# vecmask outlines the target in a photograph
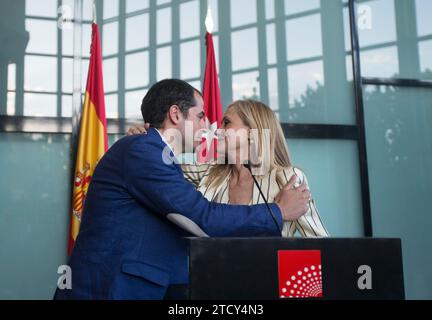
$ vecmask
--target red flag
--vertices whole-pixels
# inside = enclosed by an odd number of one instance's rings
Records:
[[[306,298],[310,297],[321,298],[323,295],[321,261],[321,252],[318,250],[279,250],[278,255],[279,283],[279,296],[282,298]]]
[[[215,159],[217,143],[216,137],[214,134],[216,129],[220,127],[222,119],[222,108],[216,63],[212,33],[206,32],[206,41],[207,53],[204,80],[203,90],[204,110],[207,118],[210,131],[203,140],[200,153],[198,155],[198,162],[206,162]]]
[[[92,35],[91,54],[87,82],[84,104],[82,108],[79,137],[78,150],[75,168],[72,205],[72,210],[68,251],[69,256],[78,235],[83,212],[85,198],[95,167],[108,148],[107,129],[106,123],[104,93],[103,83],[101,47],[98,26],[94,22],[92,25]]]

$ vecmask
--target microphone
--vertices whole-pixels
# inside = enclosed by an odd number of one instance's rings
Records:
[[[247,168],[251,174],[255,184],[257,187],[259,191],[261,196],[264,200],[266,206],[274,222],[274,223],[279,231],[280,233],[280,227],[277,221],[274,213],[269,205],[267,200],[261,188],[260,187],[258,182],[253,174],[251,170],[251,165],[249,159],[247,162],[242,165]]]

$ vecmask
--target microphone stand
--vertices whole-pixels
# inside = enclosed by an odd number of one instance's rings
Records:
[[[247,161],[247,163],[243,164],[249,171],[251,174],[255,184],[257,187],[259,191],[261,196],[264,200],[266,206],[277,228],[281,234],[281,232],[280,227],[278,223],[274,213],[269,205],[267,200],[258,183],[258,182],[255,177],[252,173],[251,168],[250,161]]]

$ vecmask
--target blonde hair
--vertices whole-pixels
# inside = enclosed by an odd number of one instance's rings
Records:
[[[261,160],[261,165],[265,168],[272,170],[276,169],[279,173],[285,168],[290,168],[292,164],[288,149],[282,128],[274,112],[265,104],[261,102],[253,100],[239,100],[232,103],[228,106],[227,110],[234,110],[246,126],[251,129],[255,129],[258,133],[257,153]],[[208,187],[220,185],[226,177],[231,175],[235,166],[231,164],[216,164],[209,169],[209,174],[204,185]],[[270,146],[263,146],[263,133],[267,129],[270,133]],[[278,173],[276,176],[278,184],[282,185]],[[270,152],[265,151],[270,150]]]

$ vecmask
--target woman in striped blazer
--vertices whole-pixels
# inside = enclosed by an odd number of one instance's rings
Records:
[[[209,164],[183,164],[182,168],[186,179],[195,185],[198,190],[210,201],[233,204],[246,204],[253,205],[265,202],[253,180],[251,172],[242,164],[249,160],[251,154],[255,154],[259,164],[253,167],[252,171],[269,203],[273,202],[280,191],[290,180],[294,175],[297,180],[297,185],[308,184],[306,176],[302,170],[292,164],[283,132],[279,122],[272,110],[266,104],[253,100],[241,100],[231,103],[224,114],[220,131],[224,133],[223,139],[218,140],[218,160]],[[308,211],[295,221],[285,222],[282,232],[283,237],[293,237],[297,230],[304,237],[325,237],[329,236],[316,207],[315,202],[312,197],[308,204]],[[146,131],[143,127],[134,127],[129,130],[128,134],[139,133]]]

